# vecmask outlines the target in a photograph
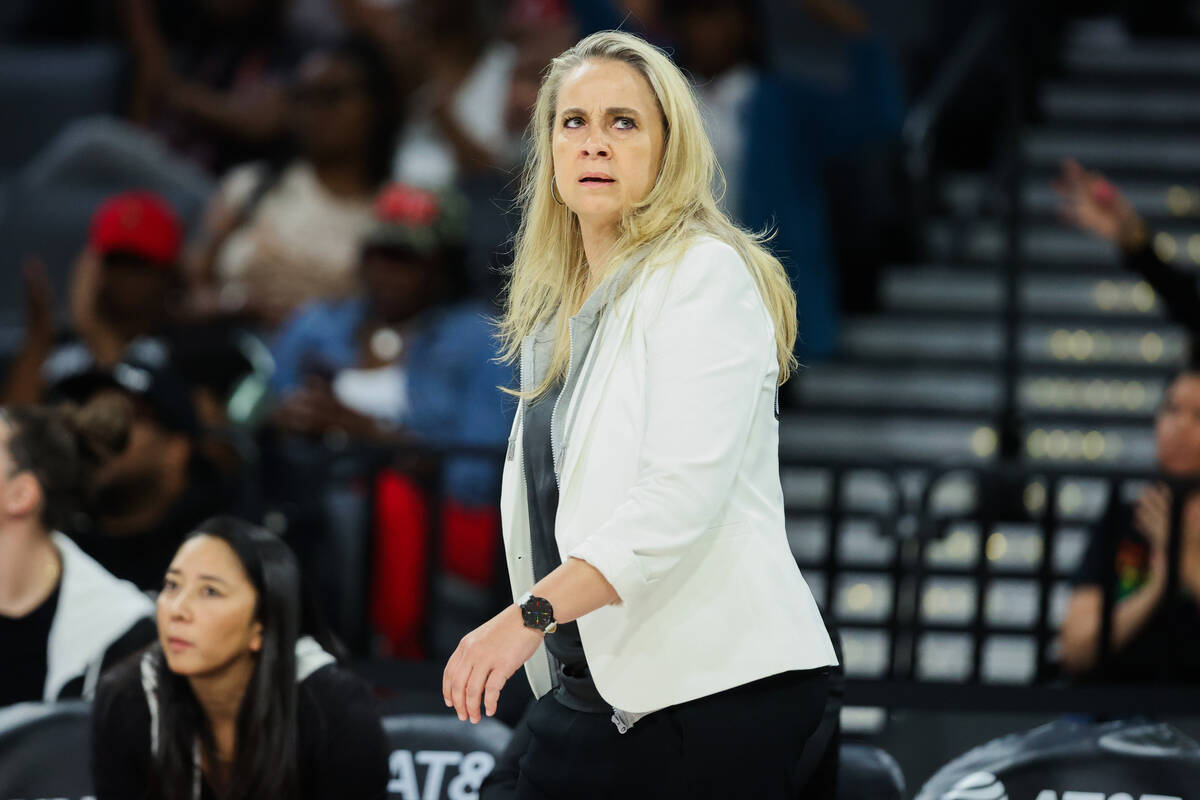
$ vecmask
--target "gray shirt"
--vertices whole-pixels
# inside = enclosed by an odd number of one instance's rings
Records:
[[[529,512],[532,561],[535,581],[540,581],[562,563],[555,535],[555,522],[559,495],[550,435],[553,411],[560,394],[560,384],[525,406],[523,453]],[[545,637],[546,648],[554,658],[558,688],[554,693],[555,698],[565,706],[579,711],[608,712],[609,708],[597,690],[591,676],[578,627],[575,622],[560,624],[555,632]]]
[[[587,359],[605,310],[615,299],[626,271],[638,259],[631,259],[621,268],[614,270],[588,298],[580,310],[570,321],[571,353],[567,374],[562,382],[532,402],[522,402],[523,424],[522,444],[530,523],[531,549],[536,582],[562,563],[555,535],[555,519],[558,503],[558,470],[571,422],[566,419],[573,396],[585,386],[593,363]],[[557,689],[553,695],[566,706],[581,711],[614,713],[613,720],[622,734],[643,715],[617,711],[604,701],[591,678],[577,625],[571,622],[546,637],[546,647],[555,661]],[[554,345],[553,322],[548,322],[527,338],[522,348],[520,375],[522,392],[528,392],[540,385],[547,374]]]

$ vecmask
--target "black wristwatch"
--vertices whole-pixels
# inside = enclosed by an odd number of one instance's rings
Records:
[[[548,634],[555,633],[558,624],[555,620],[553,608],[550,602],[544,598],[533,596],[531,592],[527,592],[517,602],[521,610],[525,627],[540,630]]]

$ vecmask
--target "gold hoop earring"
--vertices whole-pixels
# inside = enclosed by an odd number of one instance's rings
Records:
[[[557,192],[556,183],[556,179],[552,176],[551,188],[551,192],[552,198],[555,202],[557,204],[561,206],[565,205],[564,201],[561,198]]]

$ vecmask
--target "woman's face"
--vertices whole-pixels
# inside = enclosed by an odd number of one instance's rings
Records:
[[[1164,472],[1171,475],[1200,474],[1200,374],[1189,373],[1180,376],[1169,387],[1156,421],[1156,446],[1159,463]]]
[[[373,109],[362,68],[349,58],[318,52],[304,60],[300,65],[291,96],[293,111],[293,129],[302,153],[308,158],[317,160],[344,157],[351,152],[365,152],[372,122]]]
[[[579,218],[583,224],[605,227],[618,225],[623,212],[648,194],[655,184],[664,148],[664,126],[658,104],[646,79],[636,70],[622,61],[588,61],[569,73],[564,79],[558,93],[552,141],[555,182],[561,199]]]
[[[361,257],[361,267],[364,284],[373,309],[384,321],[392,323],[404,322],[435,302],[440,264],[398,251],[390,251],[381,248],[367,250]]]
[[[190,677],[201,677],[218,673],[240,660],[252,658],[262,648],[262,626],[255,618],[257,594],[236,554],[226,542],[213,536],[201,535],[190,539],[182,545],[170,564],[157,603],[157,621],[160,643],[172,672]]]

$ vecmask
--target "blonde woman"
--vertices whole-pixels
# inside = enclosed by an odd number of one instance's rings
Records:
[[[795,797],[805,778],[798,766],[806,740],[818,725],[836,658],[821,617],[788,547],[778,466],[777,387],[794,366],[795,300],[782,267],[755,236],[739,229],[719,210],[711,190],[717,164],[688,81],[664,54],[630,34],[601,31],[554,59],[539,91],[531,128],[535,143],[523,183],[523,213],[501,329],[508,357],[520,363],[520,400],[504,468],[501,505],[514,604],[463,638],[444,670],[443,699],[465,720],[493,714],[503,684],[523,665],[538,701],[529,714],[530,744],[520,762],[518,798],[601,797]]]

